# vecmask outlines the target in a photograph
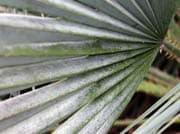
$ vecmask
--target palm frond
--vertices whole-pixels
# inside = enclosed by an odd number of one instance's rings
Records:
[[[163,131],[166,127],[161,130],[160,129],[168,122],[172,119],[174,120],[173,117],[178,118],[175,116],[179,113],[180,109],[180,99],[179,101],[180,93],[180,84],[177,85],[177,86],[172,89],[167,93],[157,102],[145,112],[129,126],[122,132],[122,134],[126,133],[128,131],[134,126],[141,121],[146,117],[156,110],[159,106],[160,107],[151,117],[136,130],[135,131],[134,133],[140,134],[147,133],[154,134],[152,133],[157,133]],[[169,125],[168,123],[167,126]]]
[[[17,134],[21,133],[26,134],[43,133],[53,126],[58,126],[53,134],[90,133],[107,133],[113,123],[129,102],[139,84],[148,70],[156,55],[159,47],[165,35],[173,13],[175,9],[175,5],[176,1],[166,0],[105,0],[35,0],[31,1],[27,0],[1,0],[0,5],[10,8],[14,8],[25,11],[25,14],[3,13],[0,14],[0,62],[0,100],[0,133],[5,134]],[[8,94],[13,97],[5,99]],[[35,90],[28,89],[35,86]],[[18,62],[11,62],[16,59]]]

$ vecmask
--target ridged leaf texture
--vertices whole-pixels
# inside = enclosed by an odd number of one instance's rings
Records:
[[[0,0],[0,5],[16,9],[22,13],[18,14],[0,13],[0,20],[0,94],[1,98],[0,107],[0,134],[29,134],[44,133],[48,131],[53,131],[53,134],[72,134],[76,133],[89,134],[102,134],[107,133],[110,128],[129,102],[139,84],[148,70],[154,58],[165,35],[173,13],[175,9],[175,0]],[[27,89],[35,86],[34,90]],[[24,9],[27,13],[23,14]],[[11,98],[6,97],[10,94]],[[49,84],[43,86],[40,84]],[[41,13],[44,17],[40,17]]]

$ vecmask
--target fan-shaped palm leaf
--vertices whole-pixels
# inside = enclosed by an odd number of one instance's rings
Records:
[[[28,10],[30,15],[10,14],[4,13],[0,14],[0,57],[0,94],[2,97],[10,93],[12,95],[17,92],[23,92],[24,89],[41,84],[48,83],[50,84],[26,93],[4,100],[0,101],[0,133],[5,134],[17,134],[21,133],[26,134],[42,133],[47,131],[49,127],[56,125],[60,126],[52,133],[56,134],[83,133],[106,133],[130,100],[140,82],[150,66],[155,56],[167,30],[170,21],[175,8],[175,1],[167,0],[75,0],[0,0],[1,5],[15,8]],[[40,13],[44,13],[46,17],[38,17]],[[15,63],[10,61],[16,60]]]

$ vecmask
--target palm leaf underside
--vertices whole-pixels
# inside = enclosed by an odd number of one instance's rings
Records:
[[[29,15],[0,13],[0,78],[0,134],[27,134],[46,133],[52,126],[57,126],[52,133],[55,134],[87,133],[92,134],[96,133],[99,134],[107,133],[113,123],[119,116],[130,100],[139,84],[148,70],[157,52],[166,32],[173,13],[175,8],[175,2],[171,0],[30,0],[0,0],[0,5],[20,9],[26,9],[29,13]],[[39,87],[28,92],[24,89],[34,87],[48,82],[48,85]],[[3,99],[9,94],[11,94],[12,98]],[[46,17],[39,17],[39,13],[43,13]]]

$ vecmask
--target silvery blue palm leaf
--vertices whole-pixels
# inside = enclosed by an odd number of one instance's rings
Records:
[[[0,94],[1,98],[0,107],[0,134],[29,134],[44,133],[53,127],[52,134],[70,134],[79,133],[100,134],[107,133],[110,128],[129,102],[139,84],[148,70],[158,51],[160,44],[162,43],[175,8],[176,0],[30,0],[0,0],[0,5],[18,10],[21,14],[3,13],[0,14]],[[28,92],[24,89],[34,87],[36,88]],[[9,93],[13,97],[4,99]],[[24,9],[27,13],[23,14]]]

